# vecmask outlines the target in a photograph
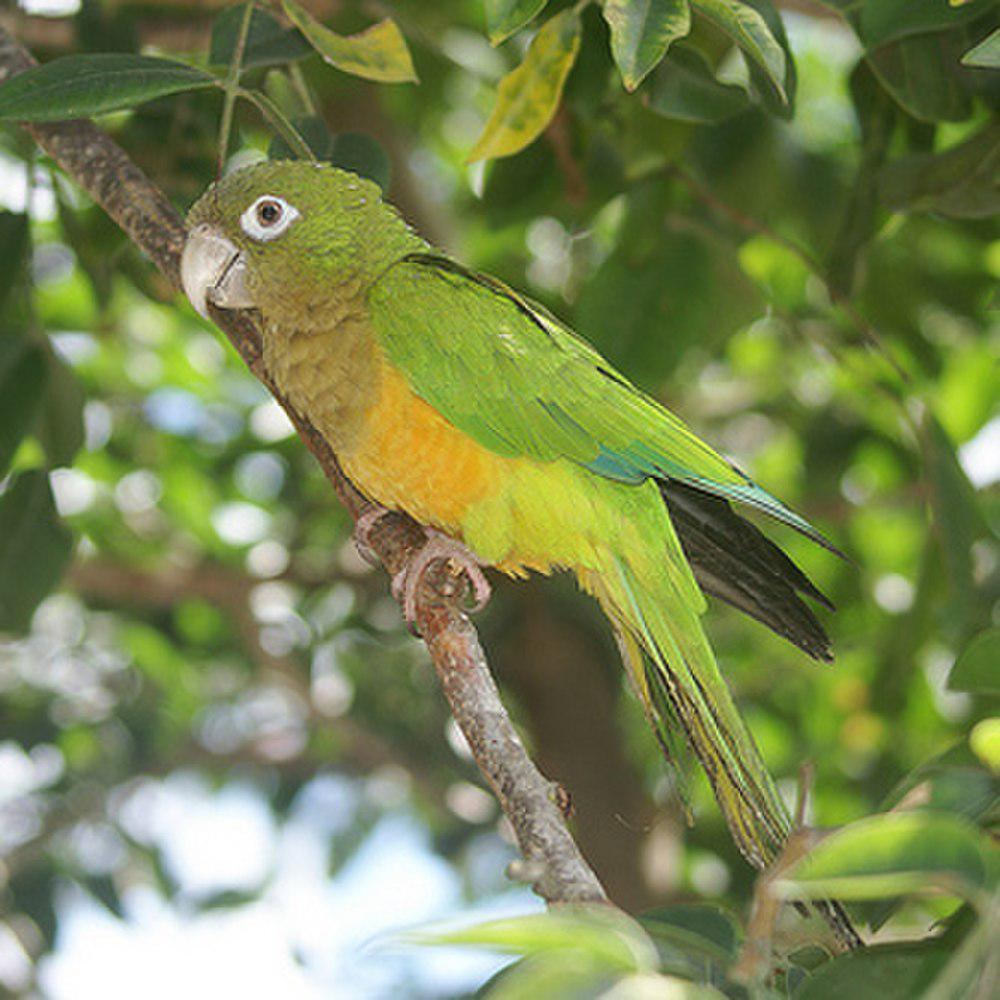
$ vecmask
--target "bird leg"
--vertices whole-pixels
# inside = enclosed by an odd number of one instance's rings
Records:
[[[402,603],[405,621],[411,628],[415,627],[417,608],[417,598],[420,586],[426,573],[435,562],[444,561],[449,564],[449,571],[457,578],[464,574],[469,583],[474,601],[471,611],[481,610],[489,600],[491,588],[483,573],[479,559],[461,542],[434,529],[424,527],[428,539],[425,545],[414,553],[405,567],[393,576],[392,583],[392,594]]]
[[[411,630],[415,628],[417,596],[425,574],[436,561],[448,562],[450,571],[456,579],[463,575],[467,578],[473,598],[472,612],[479,611],[485,606],[491,596],[491,588],[481,568],[483,564],[469,548],[459,541],[432,528],[424,527],[427,539],[424,545],[413,553],[406,565],[392,577],[391,586],[394,597],[402,604],[405,621]],[[384,516],[395,512],[374,503],[368,505],[358,517],[353,534],[354,542],[361,557],[375,566],[379,563],[371,542],[371,533]]]

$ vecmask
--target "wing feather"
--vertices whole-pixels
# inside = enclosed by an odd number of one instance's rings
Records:
[[[477,442],[503,456],[529,456],[546,462],[565,457],[606,478],[635,483],[651,478],[676,480],[712,494],[750,505],[787,524],[830,549],[836,550],[806,521],[762,489],[700,439],[682,421],[636,387],[598,353],[545,310],[492,277],[472,272],[446,257],[428,253],[412,253],[390,266],[370,289],[369,302],[377,335],[391,362],[406,376],[416,393]]]

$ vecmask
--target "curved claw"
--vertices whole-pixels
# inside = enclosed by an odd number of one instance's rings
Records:
[[[373,566],[379,566],[379,560],[371,544],[370,537],[374,528],[387,514],[392,513],[389,509],[376,504],[369,504],[358,517],[353,530],[353,539],[356,549],[363,560]]]
[[[392,578],[392,593],[403,605],[404,618],[411,630],[415,627],[417,608],[417,596],[424,576],[433,563],[440,561],[451,562],[456,576],[465,574],[472,590],[473,604],[470,610],[474,612],[482,609],[490,598],[491,588],[482,570],[480,561],[463,543],[432,529],[426,529],[428,536],[428,542],[415,553],[407,565]]]

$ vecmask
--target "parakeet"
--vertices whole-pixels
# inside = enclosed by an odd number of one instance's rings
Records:
[[[351,481],[371,502],[406,513],[434,531],[426,559],[451,556],[464,566],[478,592],[485,588],[481,565],[512,575],[567,569],[600,604],[616,633],[628,673],[665,748],[675,747],[680,733],[705,769],[738,848],[758,868],[774,860],[791,831],[789,813],[727,688],[701,626],[707,591],[758,619],[817,659],[831,659],[828,638],[802,597],[829,604],[790,559],[732,507],[733,502],[763,512],[830,547],[810,525],[736,469],[545,309],[494,278],[469,270],[425,242],[382,197],[377,185],[336,167],[302,162],[267,162],[240,169],[211,187],[190,210],[182,268],[184,289],[196,310],[256,308],[262,321],[264,363],[282,392],[326,437]]]

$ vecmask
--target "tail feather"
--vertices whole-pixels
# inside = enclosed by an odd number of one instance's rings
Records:
[[[791,820],[750,734],[736,708],[702,632],[697,612],[674,593],[667,595],[644,587],[629,564],[613,555],[607,572],[583,582],[595,593],[622,636],[628,667],[649,716],[664,745],[675,758],[677,732],[683,732],[690,748],[706,772],[738,848],[751,863],[762,868],[774,859],[791,830]]]
[[[688,747],[705,771],[737,847],[749,863],[762,870],[775,861],[793,829],[790,816],[719,671],[698,619],[701,606],[691,603],[680,579],[662,572],[654,582],[640,574],[627,559],[608,552],[602,570],[580,572],[581,585],[596,596],[615,628],[626,667],[667,757],[678,764],[678,734],[685,736]],[[840,905],[833,901],[815,905],[847,948],[860,943]],[[679,543],[672,531],[667,543],[679,551]]]

